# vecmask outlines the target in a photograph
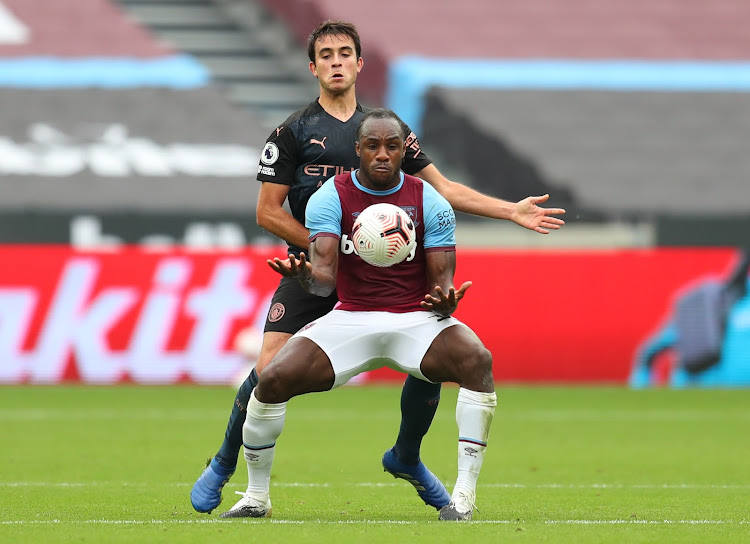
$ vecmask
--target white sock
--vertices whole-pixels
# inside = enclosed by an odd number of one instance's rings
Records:
[[[248,483],[247,492],[260,502],[266,502],[269,496],[270,478],[276,440],[283,430],[285,418],[286,402],[278,404],[268,404],[258,401],[253,390],[248,402],[245,422],[243,426],[243,434],[244,454],[248,469]]]
[[[473,497],[475,495],[476,485],[483,461],[489,435],[490,428],[498,398],[494,392],[490,393],[478,392],[460,388],[456,408],[456,419],[459,433],[458,452],[458,477],[453,491],[453,495],[460,491]]]

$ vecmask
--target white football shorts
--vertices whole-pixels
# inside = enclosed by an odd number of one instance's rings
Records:
[[[333,310],[324,316],[308,324],[296,333],[294,337],[305,337],[316,343],[328,355],[335,373],[334,388],[341,386],[360,373],[384,367],[410,374],[425,381],[430,381],[420,372],[421,361],[435,338],[444,330],[455,325],[466,326],[454,317],[443,318],[429,311],[419,311],[404,313],[395,313],[379,311],[357,312]]]

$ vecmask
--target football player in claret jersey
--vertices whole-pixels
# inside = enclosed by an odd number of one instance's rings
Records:
[[[464,282],[457,290],[452,286],[455,267],[455,222],[441,219],[452,216],[452,207],[436,190],[420,179],[400,172],[405,139],[402,123],[392,111],[381,109],[366,113],[358,131],[357,151],[361,154],[360,169],[332,177],[310,199],[305,221],[310,233],[310,262],[304,252],[267,262],[284,277],[298,282],[306,291],[324,298],[337,289],[341,305],[297,332],[263,371],[248,403],[243,439],[250,483],[239,501],[220,517],[268,517],[272,511],[269,485],[276,440],[283,429],[287,400],[300,394],[332,390],[361,372],[388,365],[426,383],[455,382],[460,386],[456,410],[458,429],[458,476],[449,502],[440,508],[440,520],[464,521],[473,518],[477,479],[482,465],[496,404],[491,355],[469,328],[451,316],[472,282]],[[344,238],[350,233],[356,216],[371,204],[385,202],[410,210],[417,227],[417,246],[413,257],[387,268],[375,267],[362,260]]]
[[[355,92],[356,78],[363,66],[359,36],[353,24],[339,21],[325,21],[313,31],[308,41],[309,70],[319,81],[320,96],[306,107],[294,113],[271,133],[262,151],[257,179],[262,182],[256,209],[257,224],[289,243],[289,253],[297,255],[309,246],[308,231],[304,225],[305,212],[310,198],[329,177],[353,170],[360,164],[355,152],[356,128],[368,109],[358,103]],[[242,440],[242,430],[247,402],[262,370],[297,330],[331,310],[338,300],[335,291],[326,297],[314,296],[302,289],[296,280],[282,278],[272,300],[264,329],[262,345],[256,366],[238,390],[227,425],[222,445],[192,488],[191,503],[198,512],[210,512],[220,504],[222,488],[234,472]],[[444,486],[421,462],[419,454],[422,440],[430,426],[440,398],[440,384],[433,384],[408,376],[404,385],[401,400],[402,421],[394,447],[383,455],[383,468],[392,474],[406,479],[415,486],[421,499],[438,509],[446,505],[450,497]],[[456,209],[468,213],[511,221],[544,235],[564,224],[557,216],[565,212],[561,209],[539,207],[549,196],[529,197],[515,204],[487,196],[445,178],[421,149],[417,137],[405,126],[406,137],[402,171],[417,176],[430,184]],[[290,214],[284,206],[285,202],[289,204]]]

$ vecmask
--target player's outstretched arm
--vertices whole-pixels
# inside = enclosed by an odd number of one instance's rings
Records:
[[[293,278],[302,281],[308,281],[312,276],[312,264],[307,260],[304,252],[301,252],[299,258],[290,253],[287,259],[283,260],[277,257],[276,258],[267,260],[267,264],[275,271],[285,277]]]
[[[261,187],[256,208],[256,222],[261,227],[294,246],[306,249],[309,245],[309,232],[307,228],[295,219],[283,207],[291,186],[277,183],[264,182]]]
[[[335,288],[336,282],[336,274],[338,263],[338,239],[331,237],[322,237],[310,244],[311,261],[307,260],[306,254],[302,251],[297,259],[292,253],[285,259],[276,258],[267,260],[267,264],[275,271],[285,277],[297,279],[302,287],[312,294],[320,296],[329,296]]]
[[[473,283],[469,281],[465,282],[456,290],[453,285],[453,278],[456,260],[455,252],[434,251],[426,254],[426,269],[428,285],[434,285],[433,291],[425,295],[420,305],[425,309],[445,317],[452,315],[457,308],[459,302]]]
[[[531,196],[516,203],[510,218],[512,221],[519,225],[542,234],[549,234],[550,230],[558,230],[564,225],[564,221],[554,216],[565,214],[565,210],[561,208],[544,208],[537,205],[549,200],[549,193],[541,196]]]
[[[415,174],[429,183],[448,201],[454,209],[466,213],[490,218],[510,220],[521,226],[546,235],[552,230],[558,230],[564,225],[564,221],[556,216],[565,214],[565,210],[561,208],[543,208],[538,205],[548,199],[550,195],[536,196],[530,196],[516,203],[510,202],[483,194],[459,183],[446,179],[434,165],[430,164]]]
[[[425,299],[421,303],[423,308],[434,312],[445,317],[452,315],[457,308],[459,302],[463,297],[466,291],[473,283],[468,281],[462,284],[457,291],[453,286],[449,287],[448,292],[444,292],[440,286],[436,286],[433,292],[425,295]]]

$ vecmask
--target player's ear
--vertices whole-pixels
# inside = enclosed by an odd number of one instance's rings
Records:
[[[317,71],[316,66],[314,62],[310,61],[309,64],[309,69],[313,75],[313,76],[317,78]]]
[[[356,141],[355,144],[355,151],[357,156],[360,157],[361,155],[361,153],[359,141]]]
[[[362,69],[364,62],[364,61],[362,57],[359,57],[357,63],[358,67],[357,70],[358,74]]]

